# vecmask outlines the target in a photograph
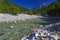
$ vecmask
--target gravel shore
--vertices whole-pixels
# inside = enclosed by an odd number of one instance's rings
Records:
[[[40,16],[34,15],[22,14],[13,15],[9,14],[0,14],[0,23],[3,22],[8,22],[11,21],[9,22],[16,21],[18,20],[19,22],[21,20],[32,19],[38,18]]]
[[[34,29],[31,31],[33,32],[28,35],[21,38],[23,39],[20,40],[60,40],[60,17],[42,17],[41,19],[40,17],[40,21],[42,19],[46,22],[40,22],[40,24],[39,28]],[[42,23],[43,23],[43,24],[42,25]]]

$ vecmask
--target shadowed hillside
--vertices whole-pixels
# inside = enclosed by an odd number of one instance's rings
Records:
[[[42,7],[42,8],[36,10],[36,9],[33,11],[36,15],[36,13],[41,14],[47,14],[53,16],[60,16],[60,0],[58,0],[58,1],[51,4],[46,7]]]

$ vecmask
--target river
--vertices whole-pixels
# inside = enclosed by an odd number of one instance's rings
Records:
[[[60,26],[60,17],[51,17],[51,16],[48,17],[47,15],[46,17],[44,16],[44,17],[40,18],[40,20],[44,20],[40,22],[40,26],[39,26],[40,28],[37,28],[33,30],[35,32],[31,33],[28,36],[22,37],[22,39],[21,40],[27,39],[26,40],[42,40],[42,38],[44,38],[45,36],[46,40],[54,40],[55,39],[55,40],[58,40],[58,39],[60,40],[59,38],[60,38],[60,32],[59,31],[60,31],[60,27],[59,26]],[[48,32],[46,35],[44,35],[44,32]],[[37,33],[35,31],[38,31]],[[51,38],[51,36],[54,36]],[[40,33],[40,34],[39,33]],[[52,39],[53,38],[53,39]]]

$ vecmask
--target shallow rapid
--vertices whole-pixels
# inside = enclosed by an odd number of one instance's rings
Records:
[[[39,28],[33,29],[32,33],[31,33],[27,36],[22,37],[22,39],[20,40],[60,40],[60,29],[57,28],[60,28],[59,25],[60,27],[60,17],[54,17],[46,16],[44,17],[39,18],[42,20],[42,19],[44,20],[40,22],[40,24]]]

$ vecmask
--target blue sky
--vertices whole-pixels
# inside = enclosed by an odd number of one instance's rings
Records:
[[[33,8],[42,3],[43,3],[47,2],[45,3],[50,2],[54,2],[56,0],[11,0],[12,3],[13,1],[13,3],[21,6],[27,8]]]

